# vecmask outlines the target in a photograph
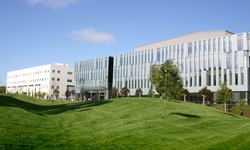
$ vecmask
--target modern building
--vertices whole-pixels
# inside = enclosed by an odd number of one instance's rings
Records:
[[[247,32],[236,34],[226,31],[212,31],[210,32],[198,32],[174,38],[136,47],[133,52],[121,54],[114,56],[114,65],[113,86],[120,89],[126,86],[130,89],[130,94],[134,95],[136,89],[140,87],[143,91],[143,95],[147,95],[151,85],[150,80],[150,76],[151,66],[154,64],[161,64],[170,58],[177,66],[183,79],[184,88],[188,89],[193,96],[193,100],[197,100],[197,93],[205,86],[213,92],[213,99],[216,100],[216,92],[222,82],[226,82],[229,88],[231,88],[233,92],[233,100],[238,101],[236,100],[244,99],[249,102],[249,97],[250,73],[249,67],[250,33]]]
[[[84,61],[80,61],[75,63],[75,68],[74,72],[75,78],[75,85],[76,99],[81,101],[89,99],[94,100],[108,99],[108,92],[111,87],[112,87],[113,77],[113,57],[104,57],[102,58],[98,58]]]
[[[74,68],[69,66],[66,64],[55,63],[57,64],[51,64],[39,66],[18,70],[12,71],[7,73],[7,92],[12,93],[24,93],[28,95],[33,96],[36,94],[34,93],[40,92],[45,93],[47,98],[51,98],[53,96],[53,92],[56,88],[59,92],[59,98],[65,99],[65,93],[67,90],[70,91],[74,90]]]
[[[101,87],[107,86],[107,81],[110,89],[110,84],[120,90],[124,87],[130,88],[130,95],[135,95],[136,89],[141,88],[143,92],[143,95],[147,95],[151,86],[150,79],[150,73],[152,65],[164,63],[166,60],[171,59],[178,68],[183,79],[183,86],[191,93],[191,97],[194,101],[199,100],[198,93],[202,88],[206,87],[213,92],[213,100],[216,100],[216,92],[220,86],[220,83],[226,82],[228,86],[233,92],[233,100],[236,101],[243,99],[249,102],[250,80],[250,33],[245,32],[236,34],[224,30],[219,31],[198,32],[149,44],[143,45],[135,48],[134,51],[122,54],[115,55],[114,58],[110,57],[101,58],[78,62],[75,65],[75,80],[77,93],[83,93],[83,88],[88,89],[93,92],[93,89],[97,89],[101,90]],[[107,61],[108,58],[113,61]]]

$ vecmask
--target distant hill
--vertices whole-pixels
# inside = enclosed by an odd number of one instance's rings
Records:
[[[168,117],[162,118],[163,110],[163,102],[161,99],[145,98],[124,98],[87,103],[63,101],[55,101],[53,107],[51,101],[47,100],[39,100],[31,97],[15,94],[0,94],[0,149],[32,149],[36,148],[41,149],[248,149],[250,146],[250,119],[237,116],[209,107],[191,103],[179,101],[167,101],[167,109]]]

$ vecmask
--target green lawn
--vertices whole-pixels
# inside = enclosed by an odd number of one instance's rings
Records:
[[[176,101],[167,102],[167,110],[168,114],[167,118],[162,118],[163,110],[163,102],[161,99],[143,98],[124,98],[91,103],[86,103],[62,101],[55,101],[53,107],[50,100],[39,100],[22,95],[21,96],[13,94],[2,94],[0,97],[0,149],[248,149],[250,146],[250,119],[237,116],[217,110],[217,109],[201,105]]]

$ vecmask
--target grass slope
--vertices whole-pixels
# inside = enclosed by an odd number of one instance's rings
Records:
[[[162,118],[163,108],[163,101],[159,99],[145,98],[129,98],[117,99],[91,103],[56,101],[51,107],[51,101],[39,100],[29,97],[21,95],[20,100],[18,95],[5,94],[0,96],[0,149],[91,149],[184,149],[247,149],[250,145],[250,120],[243,117],[240,117],[211,108],[195,104],[176,101],[167,102],[167,106],[168,118]]]

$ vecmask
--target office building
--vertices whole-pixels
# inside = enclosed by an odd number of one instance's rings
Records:
[[[73,71],[74,73],[74,68],[69,66],[65,64],[61,64],[57,63],[55,64],[51,64],[39,66],[18,70],[12,71],[7,73],[7,92],[12,93],[23,93],[31,96],[35,96],[37,92],[41,92],[46,94],[46,98],[52,98],[53,96],[53,92],[56,88],[59,92],[59,97],[60,99],[64,99],[66,98],[65,93],[67,90],[70,91],[74,90],[74,76]]]
[[[104,57],[102,58],[98,58],[84,61],[80,61],[75,63],[75,74],[74,72],[75,78],[75,83],[76,99],[81,101],[92,100],[92,101],[96,100],[107,99],[108,97],[108,92],[111,87],[112,87],[113,77],[113,57]]]
[[[249,67],[250,33],[244,32],[245,33],[234,34],[228,31],[221,31],[199,32],[174,38],[136,47],[133,52],[115,55],[114,58],[114,63],[113,86],[120,89],[126,86],[130,89],[130,94],[134,95],[137,88],[141,88],[143,91],[143,95],[147,95],[151,85],[150,80],[150,72],[153,64],[161,64],[170,58],[178,68],[183,79],[183,86],[193,95],[192,98],[194,100],[198,99],[196,94],[205,86],[213,92],[213,100],[216,100],[216,96],[215,92],[219,89],[220,83],[226,82],[228,86],[233,92],[233,100],[236,101],[242,99],[249,101],[249,86],[250,82],[249,77]]]

